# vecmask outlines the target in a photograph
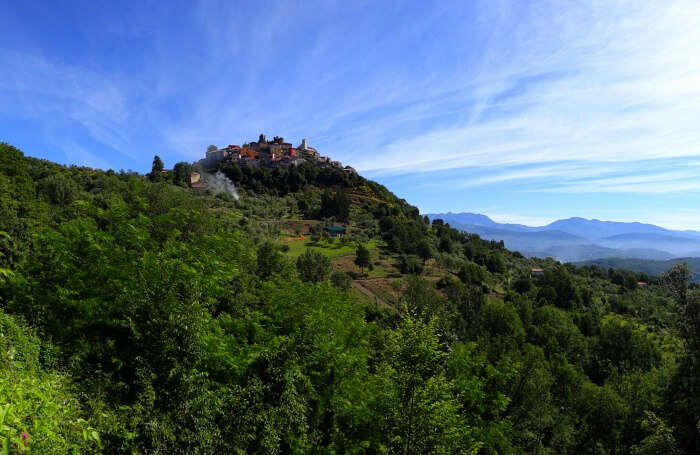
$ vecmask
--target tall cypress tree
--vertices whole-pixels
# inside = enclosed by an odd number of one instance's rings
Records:
[[[164,166],[163,162],[159,156],[155,155],[153,160],[151,172],[149,176],[152,181],[158,181],[161,179],[162,171],[164,170]]]

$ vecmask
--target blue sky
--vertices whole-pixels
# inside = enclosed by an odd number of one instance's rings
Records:
[[[499,221],[539,224],[570,216],[656,223],[667,227],[700,229],[700,26],[700,4],[697,0],[663,1],[491,1],[445,2],[370,1],[138,2],[0,2],[0,68],[0,139],[18,146],[28,155],[96,167],[147,171],[155,153],[168,164],[201,158],[207,145],[239,144],[260,134],[281,135],[297,144],[303,136],[322,152],[351,165],[425,211],[482,212]]]

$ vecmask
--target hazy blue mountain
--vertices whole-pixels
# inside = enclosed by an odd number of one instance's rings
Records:
[[[552,246],[585,243],[589,240],[584,238],[560,231],[519,231],[501,227],[502,226],[495,227],[483,226],[461,223],[452,221],[449,225],[466,232],[475,233],[486,239],[500,240],[504,240],[509,249],[522,250],[542,250]]]
[[[553,222],[548,225],[543,227],[543,231],[553,229],[562,231],[592,239],[596,239],[625,234],[666,234],[674,232],[658,226],[636,222],[626,223],[621,222],[603,221],[595,219],[591,220],[577,217],[567,219],[559,220]]]
[[[442,219],[452,226],[456,226],[456,224],[467,225],[491,227],[508,230],[521,231],[535,231],[539,229],[520,224],[500,223],[494,221],[486,215],[473,213],[453,213],[449,212],[447,213],[431,214],[427,215],[431,220],[437,218]]]
[[[457,214],[447,213],[445,214],[436,214],[435,217],[437,218],[441,218],[447,222],[451,223],[456,222],[462,223],[470,225],[483,226],[496,226],[500,225],[485,215],[473,213],[461,213]]]
[[[604,258],[616,257],[627,258],[633,258],[639,260],[667,260],[673,257],[669,252],[652,249],[635,248],[629,249],[619,249],[609,248],[593,244],[581,244],[577,245],[562,245],[552,246],[542,251],[535,251],[527,256],[546,257],[552,257],[563,262],[574,262]]]
[[[700,244],[700,240],[695,238],[689,237],[672,231],[668,231],[664,234],[654,233],[642,233],[620,234],[599,239],[599,243],[605,246],[613,248],[644,248],[654,244],[654,247],[671,253],[675,256],[691,256],[698,248]]]
[[[691,237],[686,237],[681,234],[677,234],[672,231],[668,231],[664,234],[654,233],[629,233],[613,235],[608,237],[603,237],[599,240],[610,241],[627,241],[625,242],[634,241],[653,242],[664,241],[674,243],[679,243],[698,240]]]
[[[659,276],[675,264],[684,262],[687,263],[692,272],[692,276],[691,280],[696,283],[700,283],[700,258],[695,257],[685,258],[676,258],[668,260],[654,260],[628,259],[612,257],[579,262],[575,265],[597,265],[604,268],[616,268],[636,271],[645,273],[651,276]]]
[[[503,240],[507,247],[529,256],[552,257],[562,261],[582,261],[609,257],[664,260],[676,257],[697,255],[700,250],[700,231],[676,231],[654,225],[636,222],[628,223],[585,219],[578,217],[555,221],[545,226],[526,226],[521,224],[499,223],[482,214],[472,213],[443,213],[427,215],[431,219],[440,218],[454,227],[464,231],[478,234],[484,238],[494,240]]]

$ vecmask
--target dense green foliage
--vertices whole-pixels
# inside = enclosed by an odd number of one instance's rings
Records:
[[[329,259],[321,253],[312,250],[308,250],[297,258],[297,271],[301,280],[307,282],[322,282],[328,279],[331,271],[331,263]]]
[[[293,166],[287,169],[279,167],[275,168],[242,166],[235,163],[221,163],[220,170],[230,179],[240,187],[260,193],[269,193],[281,195],[302,190],[307,185],[318,186],[338,186],[342,188],[347,188],[369,182],[356,174],[333,167],[320,168],[310,163],[305,163],[299,166]]]
[[[179,164],[177,179],[161,172],[163,163],[154,162],[152,179],[129,173],[65,167],[27,157],[4,143],[0,152],[0,320],[0,437],[10,453],[133,453],[174,454],[266,453],[368,453],[387,454],[470,453],[607,454],[698,453],[700,404],[700,294],[681,265],[643,289],[635,284],[643,275],[527,259],[495,243],[455,230],[438,219],[431,223],[379,185],[345,171],[304,166],[288,169],[224,168],[244,194],[240,202],[178,186],[188,167]],[[314,218],[319,226],[327,217],[347,220],[352,228],[342,241],[363,271],[380,257],[392,258],[404,275],[397,278],[399,296],[394,310],[363,303],[353,294],[351,274],[333,268],[328,257],[310,248],[291,260],[277,241],[276,222],[288,213]],[[440,270],[440,280],[425,279],[427,269]],[[544,268],[543,276],[530,276],[532,267]],[[375,258],[369,242],[382,242]]]
[[[350,213],[350,209],[351,201],[344,191],[339,190],[332,194],[326,191],[322,194],[320,216],[324,218],[333,218],[344,221],[348,220]]]

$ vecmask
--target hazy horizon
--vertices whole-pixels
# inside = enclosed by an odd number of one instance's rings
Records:
[[[694,229],[687,229],[671,227],[666,225],[636,220],[601,219],[597,218],[582,217],[577,215],[568,216],[559,218],[543,218],[543,219],[527,217],[513,217],[506,215],[465,211],[461,212],[449,211],[443,212],[420,212],[426,215],[435,215],[451,213],[455,215],[462,214],[466,214],[483,215],[489,218],[493,221],[500,224],[518,224],[530,227],[544,227],[554,222],[564,220],[575,218],[582,218],[588,221],[615,222],[624,223],[640,223],[653,225],[671,230],[684,231],[693,231],[700,232]]]

